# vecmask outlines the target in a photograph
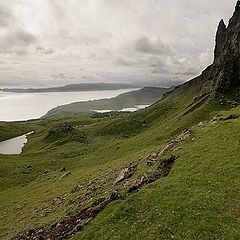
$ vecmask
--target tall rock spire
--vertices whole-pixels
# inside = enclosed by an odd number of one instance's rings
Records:
[[[201,76],[203,82],[204,82],[202,90],[203,93],[209,92],[213,93],[217,91],[224,92],[233,89],[240,89],[240,0],[238,0],[236,5],[235,10],[227,28],[223,20],[220,21],[217,32],[216,37],[216,44],[214,54],[214,63],[203,72],[206,74]]]
[[[223,19],[222,19],[219,24],[217,31],[216,38],[216,43],[215,47],[214,56],[215,59],[221,55],[224,45],[226,37],[226,26]]]
[[[238,0],[235,8],[235,12],[238,11],[240,11],[240,0]]]
[[[218,27],[216,35],[216,44],[214,52],[214,59],[213,63],[204,70],[201,75],[187,82],[178,88],[182,88],[184,92],[186,89],[194,87],[199,89],[199,95],[207,96],[212,97],[218,92],[226,92],[230,90],[236,90],[240,91],[240,0],[238,0],[236,4],[235,10],[232,17],[229,21],[227,28],[223,20],[220,21]]]
[[[229,27],[236,25],[239,25],[240,23],[240,0],[238,0],[236,4],[234,13],[232,17],[229,22]]]

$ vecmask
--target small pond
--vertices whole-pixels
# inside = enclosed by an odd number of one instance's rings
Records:
[[[22,149],[27,142],[28,141],[27,136],[33,133],[34,132],[31,132],[24,135],[19,136],[5,141],[0,142],[0,154],[8,155],[13,154],[20,154],[22,153]]]

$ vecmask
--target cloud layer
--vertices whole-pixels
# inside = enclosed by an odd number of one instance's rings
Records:
[[[171,85],[181,81],[185,81],[199,74],[204,67],[211,63],[213,55],[214,37],[218,22],[222,17],[226,20],[231,16],[236,0],[198,0],[194,1],[190,0],[168,0],[164,1],[154,0],[123,0],[119,1],[113,0],[43,0],[39,1],[33,0],[14,0],[8,1],[0,0],[0,86],[36,86],[57,85],[81,82],[131,82],[145,85],[154,83],[160,85]]]

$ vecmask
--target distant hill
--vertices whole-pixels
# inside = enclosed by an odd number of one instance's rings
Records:
[[[24,93],[30,93],[49,92],[69,92],[88,91],[97,91],[112,90],[127,89],[134,88],[138,88],[139,86],[134,85],[130,84],[112,83],[81,83],[77,84],[72,84],[64,86],[47,88],[8,88],[0,89],[5,92]]]
[[[113,98],[109,99],[105,99],[83,102],[78,102],[70,104],[57,107],[49,111],[44,117],[68,116],[79,115],[87,115],[95,113],[91,110],[111,110],[115,111],[120,110],[124,108],[130,108],[136,105],[150,105],[160,99],[164,93],[171,91],[174,88],[168,88],[146,87],[142,88],[142,89],[125,93]]]

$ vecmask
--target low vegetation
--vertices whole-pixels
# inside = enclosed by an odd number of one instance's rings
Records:
[[[102,117],[82,117],[63,118],[56,120],[42,120],[25,123],[14,123],[14,126],[24,131],[34,130],[34,134],[29,136],[29,141],[21,155],[8,156],[0,155],[1,185],[0,189],[1,213],[1,239],[8,239],[14,236],[25,239],[23,230],[32,228],[35,235],[49,234],[57,239],[64,236],[75,239],[122,239],[126,237],[130,239],[166,239],[174,238],[223,239],[221,238],[234,239],[240,234],[237,222],[239,209],[237,188],[240,180],[236,171],[239,167],[238,155],[239,139],[238,130],[240,110],[237,106],[232,109],[231,102],[238,101],[237,97],[229,98],[234,94],[219,95],[185,115],[190,103],[196,101],[194,88],[187,94],[181,95],[180,89],[174,96],[170,94],[161,101],[148,108],[132,114],[122,114],[118,116]],[[60,220],[73,217],[82,216],[72,229],[63,233],[63,229],[54,227]],[[15,132],[9,123],[2,123],[3,128],[8,126],[10,136],[14,136]],[[173,156],[175,160],[165,169],[162,164]],[[82,212],[90,208],[86,214]],[[230,114],[235,116],[231,120]],[[51,231],[58,234],[52,235]]]

